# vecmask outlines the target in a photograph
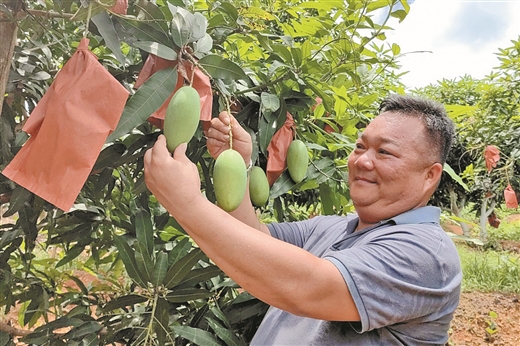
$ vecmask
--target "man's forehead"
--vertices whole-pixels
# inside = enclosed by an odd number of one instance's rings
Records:
[[[389,135],[381,134],[373,134],[369,132],[367,133],[364,131],[359,134],[358,138],[362,140],[369,141],[375,141],[386,144],[399,145],[400,140],[399,142],[398,138],[395,138]]]

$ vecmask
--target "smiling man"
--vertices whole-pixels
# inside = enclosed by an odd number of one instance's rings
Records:
[[[441,179],[443,167],[454,135],[453,125],[441,104],[413,97],[393,95],[382,102],[379,115],[371,122],[360,136],[348,160],[350,195],[357,213],[344,216],[319,216],[303,222],[262,224],[258,220],[247,194],[239,208],[229,215],[205,199],[200,192],[200,182],[197,168],[184,154],[186,145],[179,146],[172,158],[166,148],[165,138],[161,136],[154,147],[145,154],[145,177],[147,185],[161,203],[177,220],[206,254],[225,272],[246,290],[271,306],[250,345],[442,345],[447,342],[449,325],[459,301],[461,278],[459,258],[454,244],[439,225],[440,209],[426,205]],[[210,153],[215,158],[228,147],[228,123],[233,125],[233,146],[249,164],[252,150],[251,138],[244,129],[224,112],[212,121],[207,142]]]

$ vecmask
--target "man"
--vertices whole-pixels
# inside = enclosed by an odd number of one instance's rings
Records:
[[[382,102],[379,114],[360,136],[348,160],[350,195],[357,214],[345,216],[320,216],[301,222],[264,225],[259,222],[247,194],[239,208],[229,215],[201,196],[198,169],[185,155],[185,144],[176,150],[173,157],[168,153],[163,135],[145,156],[145,179],[150,190],[215,264],[247,291],[271,306],[251,343],[257,345],[439,345],[447,343],[449,325],[459,301],[461,277],[460,263],[454,244],[439,225],[440,209],[426,205],[439,182],[454,133],[453,125],[441,105],[422,99],[394,95]],[[251,138],[234,119],[223,113],[213,121],[206,140],[210,152],[214,158],[227,148],[229,121],[233,129],[233,146],[249,164],[251,156]]]

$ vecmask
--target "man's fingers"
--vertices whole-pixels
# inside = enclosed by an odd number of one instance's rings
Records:
[[[174,152],[174,159],[180,161],[184,161],[187,159],[189,160],[186,155],[187,143],[182,143],[178,145]]]
[[[222,111],[219,115],[219,120],[226,126],[228,126],[230,122],[230,116],[227,111]]]

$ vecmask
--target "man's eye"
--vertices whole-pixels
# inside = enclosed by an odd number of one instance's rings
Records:
[[[363,145],[359,143],[356,143],[355,146],[356,149],[363,149]]]
[[[379,149],[379,153],[381,154],[388,155],[392,155],[391,153],[383,149]]]

